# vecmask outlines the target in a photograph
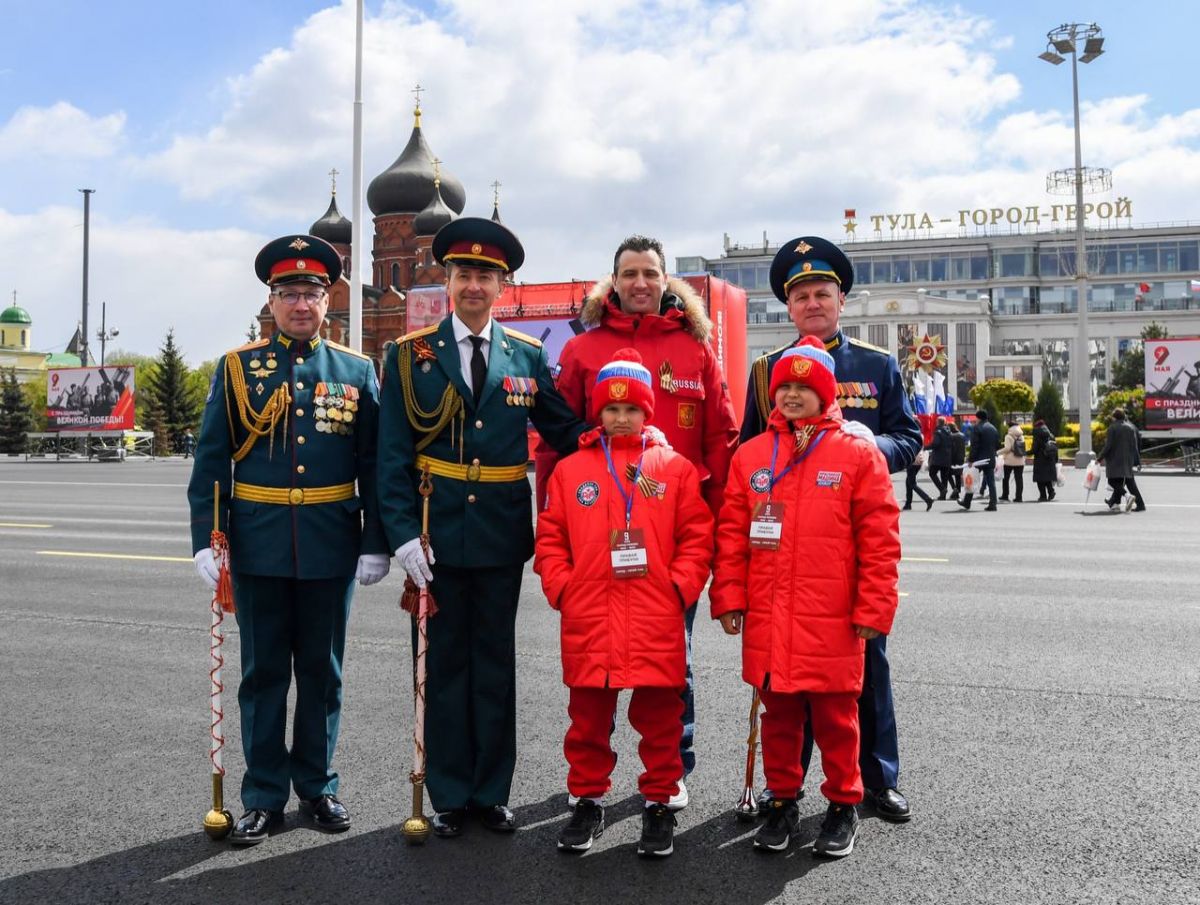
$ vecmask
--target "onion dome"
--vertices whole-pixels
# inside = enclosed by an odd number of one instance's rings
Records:
[[[446,205],[442,196],[440,179],[435,179],[434,191],[433,196],[428,205],[414,218],[414,226],[417,236],[433,236],[444,226],[456,218],[456,214]]]
[[[324,215],[310,226],[309,234],[322,239],[332,244],[350,245],[352,238],[352,222],[342,215],[336,204],[336,195],[333,194],[328,208]]]
[[[21,325],[32,325],[32,318],[26,310],[14,304],[0,312],[0,324]]]
[[[435,192],[434,156],[424,138],[420,123],[420,107],[415,110],[415,123],[408,143],[398,158],[387,169],[372,180],[367,190],[367,203],[374,215],[422,212],[430,204]],[[446,206],[457,215],[465,208],[465,191],[461,182],[443,170],[441,176],[441,195]]]

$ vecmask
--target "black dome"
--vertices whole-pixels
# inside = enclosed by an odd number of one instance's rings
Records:
[[[435,184],[434,194],[428,205],[414,218],[414,227],[418,236],[433,236],[444,226],[456,218],[456,214],[445,203],[441,193],[441,187]]]
[[[332,244],[351,244],[352,238],[352,223],[339,212],[336,203],[336,196],[331,196],[330,204],[325,214],[311,226],[309,233]]]
[[[435,175],[433,163],[434,156],[425,141],[418,119],[406,147],[392,165],[372,180],[367,190],[367,203],[374,215],[422,212],[433,200]],[[456,214],[460,214],[465,206],[465,191],[461,182],[442,168],[441,173],[441,194],[446,206]]]

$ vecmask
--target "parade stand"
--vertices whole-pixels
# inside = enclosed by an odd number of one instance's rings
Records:
[[[78,459],[105,461],[123,461],[128,458],[151,459],[155,457],[153,432],[148,431],[126,430],[103,430],[99,431],[79,431],[33,432],[27,433],[26,460],[33,458],[52,459],[56,461]]]

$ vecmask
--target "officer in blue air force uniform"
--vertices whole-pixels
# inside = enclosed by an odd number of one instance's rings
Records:
[[[853,268],[839,247],[819,237],[805,236],[783,244],[771,264],[770,279],[774,294],[787,305],[789,314],[801,337],[811,334],[825,338],[825,346],[834,359],[838,402],[846,421],[843,430],[874,442],[884,455],[892,473],[904,470],[915,458],[922,446],[920,427],[911,410],[895,357],[883,349],[844,335],[838,324],[853,277]],[[867,795],[882,818],[900,822],[910,819],[910,805],[897,789],[899,768],[898,742],[885,635],[866,642],[864,687],[859,702],[860,734],[860,762]],[[772,366],[792,343],[757,359],[752,366],[741,436],[742,442],[762,432],[772,405],[768,389]],[[812,735],[806,728],[802,762],[806,775],[812,748]]]
[[[269,304],[278,329],[275,335],[227,352],[218,366],[207,401],[188,491],[195,558],[201,577],[214,588],[217,575],[210,546],[214,481],[220,485],[219,515],[229,540],[232,580],[240,634],[242,676],[238,695],[246,770],[240,795],[247,812],[237,821],[230,840],[240,846],[261,842],[281,823],[291,784],[301,801],[300,813],[321,829],[333,832],[348,829],[351,817],[336,796],[339,777],[330,766],[338,734],[342,696],[341,669],[353,583],[372,584],[387,575],[390,556],[379,520],[375,485],[378,390],[374,368],[368,357],[320,338],[319,331],[328,307],[327,287],[341,275],[338,253],[321,239],[299,234],[278,239],[263,247],[255,262],[256,274],[270,287]],[[294,669],[297,690],[291,750],[285,744],[288,691]]]
[[[435,812],[433,831],[442,838],[460,835],[466,812],[475,812],[487,828],[505,833],[516,828],[508,802],[515,761],[515,622],[523,565],[533,554],[531,490],[527,475],[527,419],[562,456],[574,451],[585,426],[556,391],[540,341],[500,326],[491,317],[491,307],[503,290],[505,275],[519,268],[525,254],[516,236],[499,224],[480,218],[460,218],[444,226],[433,239],[432,253],[447,270],[447,287],[455,311],[438,324],[401,337],[386,354],[381,394],[379,476],[381,516],[389,544],[415,584],[429,587],[438,610],[428,624],[425,742],[427,758],[427,787]],[[422,471],[431,475],[428,560],[420,547],[422,505],[418,487]]]

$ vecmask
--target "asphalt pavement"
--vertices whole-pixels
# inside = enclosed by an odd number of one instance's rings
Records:
[[[401,574],[356,594],[346,658],[346,700],[336,764],[355,825],[344,835],[324,836],[299,821],[292,801],[285,830],[255,849],[235,850],[205,837],[200,824],[211,803],[208,755],[208,596],[191,564],[185,491],[191,464],[181,460],[97,464],[0,461],[0,705],[7,810],[0,822],[0,903],[434,902],[1011,903],[1200,903],[1200,830],[1193,796],[1200,784],[1200,477],[1145,473],[1139,480],[1149,507],[1145,513],[1108,514],[1095,493],[1086,508],[1080,474],[1070,469],[1057,501],[962,511],[948,501],[902,513],[901,607],[889,645],[901,740],[901,785],[915,812],[909,825],[885,824],[867,809],[854,855],[837,863],[813,860],[810,846],[825,807],[814,775],[801,806],[805,838],[780,857],[751,851],[751,828],[730,813],[741,790],[750,693],[739,679],[739,646],[702,612],[696,622],[698,765],[688,782],[692,804],[680,814],[674,857],[649,864],[633,855],[639,829],[636,741],[622,714],[615,742],[619,755],[605,834],[584,858],[557,854],[554,843],[565,812],[566,696],[558,660],[557,619],[528,571],[519,613],[517,770],[511,802],[522,827],[507,838],[471,825],[463,838],[407,847],[400,826],[411,810],[411,690],[409,624],[397,606]],[[236,700],[238,635],[231,623],[227,643],[227,803],[237,817],[241,761]]]

